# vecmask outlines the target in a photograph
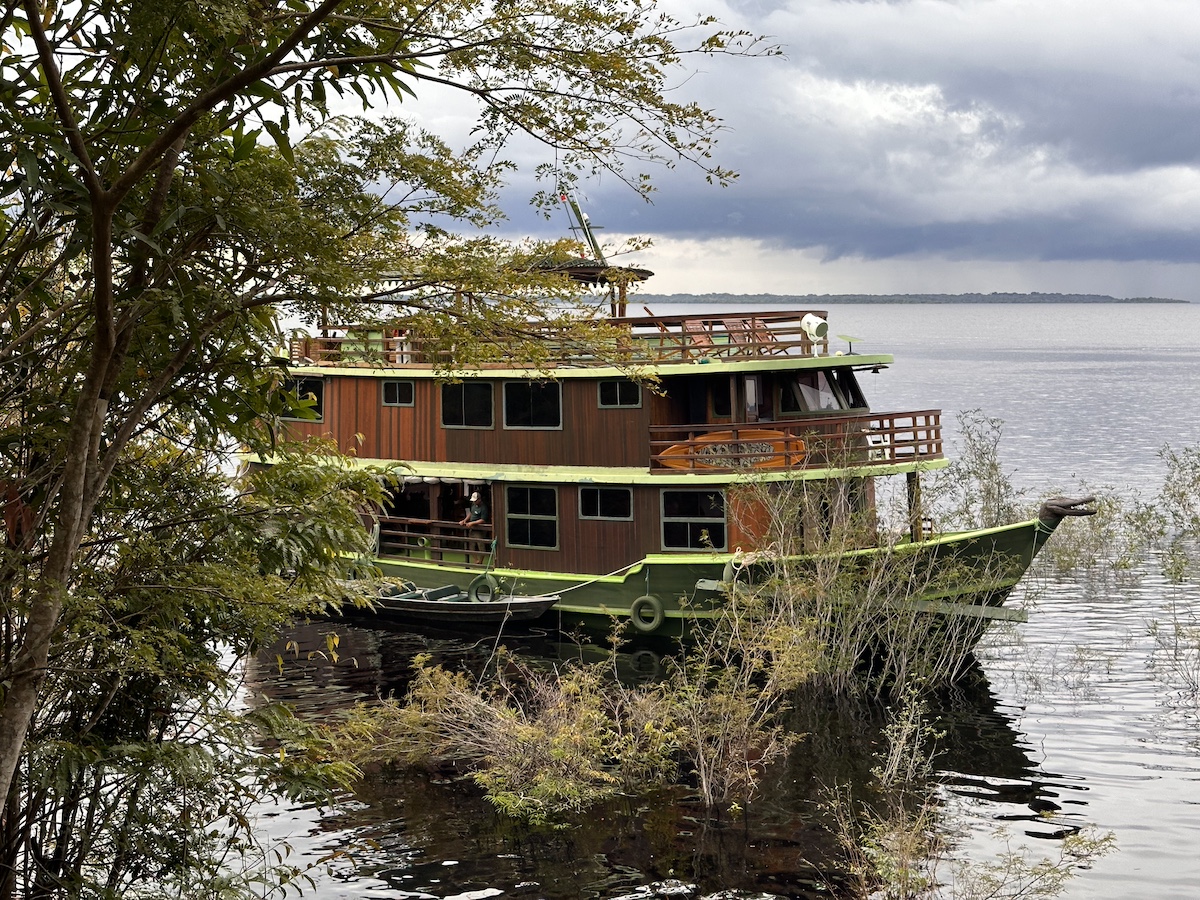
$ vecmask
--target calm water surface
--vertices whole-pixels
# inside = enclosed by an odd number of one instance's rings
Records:
[[[1189,689],[1198,675],[1193,657],[1172,658],[1150,630],[1177,621],[1196,627],[1200,590],[1173,587],[1152,572],[1128,581],[1029,579],[1024,594],[1032,608],[1028,624],[990,636],[981,650],[978,678],[940,703],[946,750],[940,760],[949,811],[963,822],[958,856],[984,861],[1002,847],[992,833],[1002,827],[1012,845],[1054,857],[1062,834],[1087,825],[1116,834],[1118,850],[1075,878],[1065,896],[1072,898],[1193,898],[1200,894],[1200,864],[1194,844],[1200,829],[1200,701]],[[308,860],[333,850],[354,850],[354,861],[339,861],[311,895],[321,898],[647,897],[651,896],[822,897],[813,880],[831,848],[819,820],[820,785],[866,779],[879,726],[878,710],[797,703],[793,727],[811,736],[772,774],[763,799],[741,823],[704,823],[684,797],[598,810],[577,828],[544,834],[500,821],[469,786],[451,777],[374,777],[336,814],[306,809],[275,810],[263,819],[264,832]],[[830,334],[854,336],[855,351],[895,353],[897,364],[862,381],[876,411],[942,408],[952,436],[954,411],[976,409],[1005,421],[1002,457],[1015,482],[1034,494],[1081,493],[1085,484],[1112,485],[1150,497],[1162,481],[1161,446],[1200,445],[1200,305],[933,305],[843,305],[830,308]],[[448,637],[345,628],[342,663],[295,662],[281,679],[270,664],[251,665],[250,685],[314,714],[335,711],[356,699],[401,689],[409,660],[419,651],[477,670],[490,657],[491,643],[470,644]],[[528,653],[551,659],[579,654],[578,648],[534,636],[518,641]],[[645,654],[620,659],[626,677],[652,677],[654,658]],[[305,626],[289,637],[315,649],[323,645],[322,626]]]

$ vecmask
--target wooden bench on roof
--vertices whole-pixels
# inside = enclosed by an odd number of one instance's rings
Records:
[[[714,346],[711,332],[704,322],[688,318],[681,323],[682,329],[686,335],[690,346],[701,349],[699,355],[705,355],[705,351]],[[690,354],[685,348],[685,357]]]
[[[754,352],[763,355],[785,353],[787,348],[780,344],[777,336],[763,320],[757,317],[747,318],[726,318],[721,320],[729,336],[730,342],[742,345]]]

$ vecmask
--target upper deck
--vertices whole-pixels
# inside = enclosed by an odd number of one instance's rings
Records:
[[[702,362],[761,361],[772,358],[829,356],[829,345],[824,310],[702,313],[607,318],[601,321],[612,327],[592,356],[581,352],[579,340],[567,340],[562,330],[531,325],[547,355],[541,361],[548,368],[578,368],[584,361],[604,365],[607,356],[626,365],[657,367]],[[403,329],[355,326],[325,327],[319,336],[298,336],[290,342],[289,355],[292,366],[411,368],[443,368],[448,361],[441,350]],[[480,369],[505,367],[508,362],[482,363]]]

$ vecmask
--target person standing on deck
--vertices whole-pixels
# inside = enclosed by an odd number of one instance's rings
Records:
[[[488,515],[488,509],[479,492],[473,492],[470,497],[470,504],[466,514],[459,524],[469,528],[478,525],[486,524]]]

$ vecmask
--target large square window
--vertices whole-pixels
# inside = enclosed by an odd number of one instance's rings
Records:
[[[557,492],[555,488],[524,486],[508,486],[506,490],[506,514],[507,544],[511,547],[526,547],[540,549],[558,549],[558,527]]]
[[[448,427],[487,428],[493,427],[493,390],[491,382],[470,381],[455,383],[447,383],[442,386],[442,425]]]
[[[509,428],[541,428],[554,429],[561,428],[562,422],[560,385],[556,382],[537,383],[533,382],[505,382],[504,387],[504,400],[505,426]]]
[[[722,550],[726,548],[725,502],[723,493],[719,491],[697,490],[662,490],[662,545],[665,550],[702,549]]]

